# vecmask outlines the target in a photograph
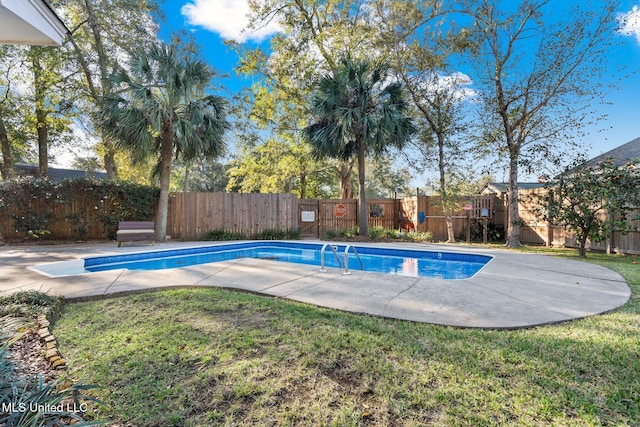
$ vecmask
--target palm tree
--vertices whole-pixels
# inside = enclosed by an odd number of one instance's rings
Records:
[[[213,74],[212,70],[202,61],[179,52],[173,45],[157,44],[145,51],[141,49],[132,54],[128,72],[123,69],[118,70],[111,78],[116,92],[103,98],[102,121],[105,131],[117,139],[119,147],[130,152],[134,161],[141,161],[152,155],[158,156],[156,171],[160,180],[160,195],[156,217],[156,240],[161,241],[166,239],[169,187],[173,156],[188,161],[201,157],[211,159],[221,156],[225,147],[223,136],[229,125],[226,119],[226,102],[223,98],[205,93]]]
[[[355,156],[358,164],[359,194],[359,226],[361,235],[368,235],[368,216],[365,192],[365,158],[367,154],[383,154],[391,147],[402,148],[416,130],[407,112],[408,106],[399,84],[386,82],[390,68],[385,64],[374,65],[367,60],[354,60],[348,56],[340,61],[340,65],[330,74],[324,75],[318,82],[311,109],[316,117],[315,123],[303,129],[303,136],[313,147],[315,155],[319,157],[331,157],[347,160]]]

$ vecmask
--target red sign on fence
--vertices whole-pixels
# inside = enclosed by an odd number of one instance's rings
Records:
[[[341,218],[345,216],[346,214],[346,207],[341,203],[334,205],[333,209],[333,213],[335,217]]]

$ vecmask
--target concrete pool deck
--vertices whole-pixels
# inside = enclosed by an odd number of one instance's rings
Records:
[[[352,274],[343,276],[341,268],[320,272],[319,267],[248,258],[159,271],[142,271],[116,270],[63,277],[47,277],[26,268],[34,265],[111,254],[147,251],[216,244],[212,242],[170,242],[154,246],[140,245],[126,245],[118,249],[114,243],[43,246],[0,246],[0,295],[26,290],[37,290],[75,300],[162,288],[198,286],[237,289],[356,313],[421,322],[462,327],[495,328],[520,328],[559,322],[603,313],[624,305],[630,299],[631,291],[624,279],[613,271],[590,263],[504,250],[448,245],[432,245],[401,243],[374,245],[447,252],[476,253],[495,257],[471,279],[449,280],[388,275],[351,270]]]

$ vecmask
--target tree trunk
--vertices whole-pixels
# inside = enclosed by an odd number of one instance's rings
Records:
[[[578,250],[579,254],[579,257],[583,258],[587,258],[586,251],[586,247],[587,233],[583,231],[583,236],[580,236],[578,240],[578,244],[579,246]]]
[[[2,178],[5,180],[9,179],[13,177],[13,166],[14,168],[13,156],[11,150],[11,146],[9,141],[4,119],[0,116],[0,142],[1,152],[3,160],[2,162],[1,169]]]
[[[112,143],[111,138],[103,134],[103,148],[104,152],[103,159],[103,165],[105,169],[107,176],[109,180],[113,180],[117,179],[117,165],[115,159],[115,150],[113,142]]]
[[[34,83],[35,107],[37,137],[39,170],[39,177],[43,178],[48,176],[48,140],[47,113],[45,109],[45,82],[43,82],[42,69],[38,59],[35,55],[33,61]]]
[[[94,9],[94,3],[90,0],[85,0],[84,3],[93,39],[100,79],[100,93],[96,92],[92,84],[92,93],[97,102],[101,97],[109,94],[112,89],[109,77],[110,73],[108,65],[108,58],[102,37],[99,20]],[[104,150],[103,161],[105,170],[109,179],[113,180],[117,179],[117,167],[115,159],[115,153],[116,151],[114,142],[110,137],[103,135],[102,141]],[[93,83],[92,76],[86,68],[87,79]]]
[[[353,165],[353,161],[345,162],[342,160],[338,166],[338,170],[340,177],[340,199],[353,199],[353,188],[351,182],[352,173]]]
[[[300,199],[306,199],[307,197],[307,174],[304,172],[300,172]]]
[[[506,247],[521,247],[520,237],[521,229],[519,212],[518,193],[518,155],[510,152],[510,166],[509,177],[508,200],[508,213],[507,236]]]
[[[359,235],[364,236],[368,236],[368,217],[369,217],[366,203],[365,184],[365,149],[364,144],[360,143],[358,146],[358,170],[359,192]]]
[[[190,178],[190,174],[191,166],[188,162],[185,165],[185,173],[183,185],[183,191],[184,193],[188,193],[190,188],[189,182]]]
[[[453,221],[451,217],[451,207],[449,203],[449,197],[446,186],[446,171],[444,155],[444,143],[445,145],[444,137],[441,133],[437,133],[439,157],[438,162],[441,200],[444,213],[446,217],[447,232],[448,238],[447,243],[455,243],[455,236],[453,226]]]
[[[166,241],[166,233],[168,212],[168,208],[171,168],[173,155],[173,133],[170,126],[164,126],[162,131],[161,152],[160,181],[160,195],[156,215],[156,241],[161,242]]]
[[[446,223],[447,229],[448,239],[447,243],[456,243],[455,236],[453,225],[453,221],[452,217],[448,215],[447,217],[446,215]]]
[[[93,81],[94,77],[89,61],[86,60],[84,52],[80,48],[75,39],[73,34],[68,37],[75,51],[78,60],[84,73],[90,93],[96,105],[99,105],[99,99],[109,91],[110,85],[108,78],[108,69],[106,65],[106,59],[99,55],[104,52],[99,31],[93,31],[93,26],[97,25],[90,1],[85,2],[89,19],[88,21],[94,35],[94,39],[98,56],[98,62],[100,70],[100,74],[101,86],[97,88]],[[110,137],[103,133],[102,134],[103,166],[109,180],[115,180],[117,177],[117,168],[115,160],[115,150],[113,142]]]
[[[38,107],[36,111],[37,129],[38,150],[39,170],[39,177],[44,178],[48,176],[48,130],[46,124],[46,113],[41,110]]]

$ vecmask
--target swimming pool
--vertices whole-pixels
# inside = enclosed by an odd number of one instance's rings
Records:
[[[321,250],[325,245],[324,265],[329,268],[340,268],[345,269],[346,245],[342,244],[303,243],[276,241],[254,241],[239,243],[221,244],[189,248],[93,257],[84,259],[84,272],[94,272],[118,269],[141,270],[155,270],[226,261],[241,258],[253,258],[321,266]],[[463,279],[471,277],[483,268],[493,257],[485,255],[455,253],[367,246],[350,246],[348,252],[348,265],[350,270],[362,270],[372,272],[418,277],[435,277],[445,279]]]

